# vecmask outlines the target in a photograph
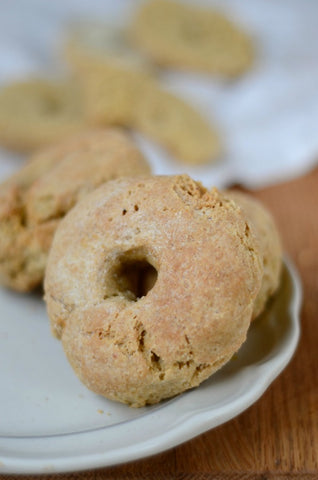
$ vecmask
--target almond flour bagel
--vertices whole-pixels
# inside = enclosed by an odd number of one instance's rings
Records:
[[[263,276],[260,290],[255,300],[253,312],[253,318],[256,318],[264,309],[268,300],[275,292],[279,288],[282,264],[282,247],[279,234],[273,218],[268,210],[258,201],[249,195],[236,191],[229,191],[225,194],[237,203],[241,207],[251,225],[253,225],[259,244],[259,248],[263,266]]]
[[[117,129],[96,129],[84,132],[54,146],[45,149],[37,154],[21,169],[0,186],[0,283],[13,289],[21,291],[31,290],[41,284],[43,279],[47,256],[56,227],[65,214],[84,196],[102,183],[114,178],[149,173],[149,167],[146,161],[129,136]]]
[[[245,340],[251,317],[255,299],[260,287],[262,269],[255,239],[239,207],[216,189],[211,193],[185,175],[180,176],[129,178],[114,180],[100,187],[81,201],[62,221],[56,233],[50,253],[45,278],[45,298],[53,332],[62,341],[65,352],[76,374],[89,389],[108,398],[137,407],[158,402],[198,385],[231,358]]]
[[[47,81],[43,79],[31,79],[9,84],[0,88],[0,144],[11,149],[24,152],[31,152],[61,140],[83,129],[87,123],[85,118],[81,100],[81,95],[76,85],[70,81],[59,82]]]
[[[116,125],[131,127],[133,114],[139,97],[153,73],[151,66],[140,53],[133,49],[125,39],[124,35],[117,29],[107,23],[83,21],[74,23],[69,29],[64,48],[66,58],[76,77],[82,92],[85,115],[91,125]]]
[[[178,160],[189,165],[198,165],[214,161],[219,157],[222,149],[217,129],[194,107],[182,99],[163,89],[155,78],[155,72],[151,64],[127,42],[123,33],[106,24],[99,22],[84,22],[76,23],[70,30],[65,46],[66,57],[82,90],[85,115],[90,125],[119,125],[137,130],[169,151]]]
[[[221,75],[225,77],[234,77],[240,75],[250,68],[254,55],[252,40],[241,28],[220,12],[215,10],[203,8],[194,2],[191,6],[185,2],[166,0],[148,0],[140,5],[132,21],[129,31],[130,38],[137,47],[153,61],[162,66],[183,69],[191,69],[196,71]]]

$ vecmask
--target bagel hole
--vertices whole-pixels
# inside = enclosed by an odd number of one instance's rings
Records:
[[[111,296],[117,296],[122,295],[131,301],[137,301],[141,298],[147,295],[149,291],[153,288],[157,280],[158,273],[156,269],[148,260],[142,249],[136,249],[124,253],[118,256],[113,267],[110,272],[112,288],[113,292]],[[105,298],[109,298],[108,294]]]

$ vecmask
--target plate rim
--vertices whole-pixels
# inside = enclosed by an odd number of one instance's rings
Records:
[[[285,341],[279,355],[273,356],[263,365],[257,365],[258,372],[263,369],[263,373],[247,392],[226,404],[214,409],[193,410],[178,418],[178,422],[171,428],[151,438],[151,442],[147,439],[142,439],[131,445],[98,453],[88,453],[84,455],[74,454],[74,448],[68,457],[54,457],[54,452],[45,457],[35,455],[31,458],[26,456],[26,447],[31,446],[37,447],[41,442],[53,444],[66,438],[72,439],[76,441],[84,436],[100,436],[105,430],[118,429],[119,424],[97,428],[90,431],[34,437],[0,437],[0,473],[53,473],[73,472],[112,466],[140,459],[166,451],[191,439],[234,418],[248,408],[260,398],[273,381],[283,370],[294,355],[300,336],[300,312],[302,301],[302,289],[299,275],[294,265],[287,255],[284,255],[284,263],[289,274],[293,290],[289,308],[291,320],[291,328],[289,334],[289,341]],[[173,399],[159,408],[140,417],[124,422],[134,426],[148,421],[150,417],[156,417],[160,411],[175,400]],[[9,444],[16,442],[20,445],[16,456],[10,455],[10,445],[6,446],[5,441]]]

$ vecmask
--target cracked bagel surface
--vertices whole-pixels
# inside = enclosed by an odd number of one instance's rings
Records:
[[[136,407],[155,403],[198,385],[231,358],[244,341],[250,323],[255,299],[261,285],[262,267],[256,239],[241,210],[234,202],[216,190],[210,192],[184,174],[180,176],[125,178],[110,181],[89,194],[70,211],[58,227],[49,256],[45,280],[45,297],[53,334],[62,340],[65,352],[76,374],[89,389],[110,399],[120,401]]]

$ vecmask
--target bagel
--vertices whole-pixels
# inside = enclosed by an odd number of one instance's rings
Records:
[[[151,78],[153,71],[150,65],[140,53],[135,51],[125,40],[121,32],[109,25],[99,22],[82,21],[72,24],[68,31],[64,47],[65,57],[74,71],[82,90],[86,116],[91,125],[117,125],[131,127],[133,113],[140,94],[144,88],[144,84]]]
[[[232,77],[240,75],[250,68],[254,55],[252,42],[249,36],[221,13],[215,11],[168,0],[151,0],[143,3],[137,11],[129,28],[129,34],[133,43],[152,60],[163,66],[184,69],[191,69],[196,71],[221,75],[227,77]]]
[[[90,124],[103,126],[116,125],[122,126],[130,128],[133,124],[134,112],[138,105],[139,99],[148,81],[147,74],[143,72],[123,67],[120,65],[102,63],[89,63],[84,66],[76,67],[75,74],[82,89],[85,109],[85,114]]]
[[[122,34],[100,23],[83,22],[70,29],[65,48],[66,56],[82,88],[86,117],[91,125],[119,125],[137,130],[168,150],[173,155],[184,163],[195,165],[206,163],[215,160],[220,154],[220,139],[215,127],[187,102],[162,88],[154,76],[154,71],[144,57],[129,46]]]
[[[68,359],[78,377],[89,389],[108,398],[137,407],[158,402],[198,385],[229,360],[245,340],[256,296],[260,288],[262,269],[256,240],[240,208],[231,200],[216,190],[209,192],[186,175],[179,176],[126,178],[114,180],[103,185],[87,196],[72,209],[59,225],[50,251],[45,278],[45,297],[53,334],[61,340]]]
[[[149,166],[130,138],[120,130],[112,129],[107,130],[97,129],[84,132],[38,153],[19,171],[0,186],[0,283],[18,291],[26,291],[31,290],[41,284],[43,279],[47,256],[55,230],[62,217],[74,206],[77,201],[100,184],[116,177],[149,173]]]
[[[33,151],[63,139],[85,127],[84,113],[81,103],[81,98],[77,87],[71,82],[54,82],[38,79],[33,79],[9,84],[1,88],[0,93],[0,144],[11,149],[24,152]]]
[[[78,80],[82,88],[87,119],[93,125],[119,125],[133,129],[147,136],[164,148],[179,161],[191,165],[198,165],[214,161],[220,156],[221,148],[221,142],[216,129],[203,115],[187,102],[171,93],[161,88],[158,83],[139,71],[123,69],[116,66],[100,64],[77,70]]]
[[[222,149],[220,139],[216,130],[201,113],[184,100],[165,90],[160,88],[155,84],[149,82],[143,90],[139,100],[138,105],[134,110],[134,124],[135,128],[165,148],[176,158],[189,165],[200,165],[215,161],[220,155]]]
[[[253,318],[259,316],[264,309],[268,300],[275,292],[279,288],[282,265],[282,247],[279,233],[273,218],[269,211],[258,201],[249,195],[238,191],[227,191],[226,195],[237,203],[242,209],[248,220],[254,227],[258,242],[263,265],[263,276],[260,290],[255,300],[253,312]]]

